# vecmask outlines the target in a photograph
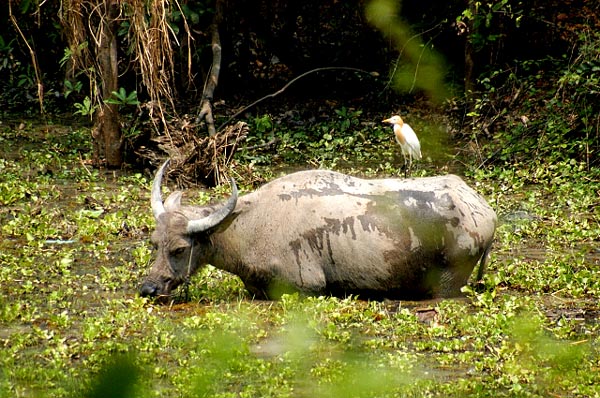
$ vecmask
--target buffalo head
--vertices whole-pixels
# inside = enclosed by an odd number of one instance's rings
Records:
[[[169,163],[167,159],[157,172],[153,183],[151,195],[151,205],[156,224],[156,229],[153,233],[151,239],[157,251],[157,257],[148,275],[142,284],[140,290],[141,296],[169,296],[173,290],[187,279],[201,265],[206,264],[206,260],[209,256],[210,246],[209,241],[211,231],[221,223],[232,213],[236,206],[238,195],[235,181],[231,178],[232,194],[225,204],[215,207],[194,208],[181,206],[181,191],[174,191],[163,203],[161,195],[161,185],[163,174]]]

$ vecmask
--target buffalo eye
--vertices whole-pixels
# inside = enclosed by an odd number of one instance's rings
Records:
[[[185,250],[185,247],[179,247],[170,251],[170,254],[174,256],[179,256],[183,254]]]

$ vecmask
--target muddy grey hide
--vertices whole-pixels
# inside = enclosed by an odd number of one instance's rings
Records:
[[[153,184],[151,197],[152,209],[157,225],[151,238],[157,249],[157,257],[140,290],[142,296],[169,296],[173,290],[203,266],[209,264],[239,276],[250,293],[257,298],[274,298],[283,287],[313,295],[357,295],[361,298],[420,299],[456,296],[467,282],[475,266],[480,262],[478,277],[482,274],[497,222],[496,214],[486,201],[456,175],[409,179],[387,179],[365,180],[326,170],[301,171],[279,178],[248,194],[238,198],[235,182],[231,180],[232,194],[224,204],[204,207],[181,206],[181,192],[174,192],[162,203],[161,183],[168,160],[157,171]]]

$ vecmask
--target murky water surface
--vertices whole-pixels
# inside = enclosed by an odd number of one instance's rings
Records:
[[[34,263],[14,260],[13,264],[25,264],[23,277],[11,281],[14,287],[33,282],[31,297],[44,313],[38,315],[34,323],[0,328],[0,341],[18,333],[31,332],[32,328],[45,328],[61,310],[60,301],[44,300],[34,294],[36,289],[51,298],[53,289],[64,289],[61,296],[72,303],[70,310],[82,316],[104,311],[108,302],[115,298],[136,297],[138,285],[150,264],[135,263],[132,252],[135,248],[146,245],[151,230],[149,186],[126,204],[139,216],[145,213],[150,225],[127,226],[127,219],[118,227],[108,246],[104,243],[101,235],[81,238],[76,230],[55,231],[42,238],[28,235],[26,230],[21,236],[12,234],[0,237],[0,251],[5,259],[27,255],[35,256]],[[110,172],[90,170],[83,164],[69,166],[79,170],[64,171],[45,166],[31,169],[27,175],[17,177],[29,183],[43,177],[45,188],[54,191],[57,197],[33,206],[22,200],[0,208],[0,223],[10,223],[19,214],[28,213],[32,224],[41,223],[40,219],[49,213],[56,221],[76,217],[85,217],[88,223],[95,223],[118,212],[128,212],[114,195],[126,192],[118,177],[129,176],[127,172]],[[539,292],[540,311],[554,323],[566,320],[580,325],[582,331],[598,325],[600,314],[598,301],[590,299],[565,299],[561,292]],[[522,242],[510,252],[494,253],[495,261],[508,265],[516,256],[526,263],[530,261],[543,261],[557,254],[535,242]],[[419,321],[429,325],[437,322],[438,314],[436,308],[438,300],[417,302],[385,301],[385,308],[391,315],[405,308],[414,313]],[[207,304],[202,302],[174,302],[168,305],[169,317],[180,318],[202,315],[207,311]],[[440,379],[461,377],[470,370],[451,367],[442,367],[432,363],[428,371],[432,378]],[[516,227],[534,219],[534,215],[522,212],[501,215],[502,223]],[[597,247],[582,245],[581,251],[585,253],[585,260],[591,268],[600,269],[600,251]],[[0,158],[15,162],[22,158],[13,145],[0,148]],[[67,261],[69,265],[64,267],[64,275],[45,266],[40,266],[41,272],[34,266],[36,261],[56,263],[59,267],[62,261]],[[497,294],[521,296],[527,293],[500,287]],[[7,296],[11,295],[11,286],[0,287],[0,294]],[[108,272],[124,275],[122,280],[107,277]],[[255,301],[252,305],[268,307],[272,303]],[[24,149],[34,150],[38,144],[25,143]],[[91,172],[98,174],[87,183],[85,176]],[[75,229],[75,222],[67,222],[63,224]],[[34,247],[35,250],[24,251],[23,246]],[[33,197],[36,192],[25,192],[26,196]],[[264,347],[271,343],[266,340],[259,344]],[[565,255],[575,249],[565,247]],[[257,355],[266,356],[271,354],[257,351]],[[291,171],[295,168],[286,168],[277,171]],[[63,278],[67,283],[60,285]]]

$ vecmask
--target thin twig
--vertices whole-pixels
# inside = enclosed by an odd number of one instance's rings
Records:
[[[79,158],[79,160],[81,165],[90,177],[92,177],[93,176],[89,169],[88,168],[85,164],[81,155],[80,153]]]
[[[321,68],[316,68],[303,73],[290,81],[280,89],[273,93],[267,95],[255,101],[249,105],[243,108],[231,116],[223,123],[219,126],[218,130],[222,129],[222,128],[232,120],[244,112],[253,107],[259,103],[269,98],[272,98],[282,93],[294,83],[300,79],[308,75],[316,72],[334,70],[346,70],[369,74],[369,75],[373,75],[375,73],[361,69],[350,67],[319,67]]]
[[[245,150],[252,150],[261,149],[267,147],[269,147],[281,141],[281,139],[276,137],[272,139],[268,142],[260,144],[249,146],[242,148]]]
[[[10,19],[15,28],[18,32],[21,37],[29,50],[33,65],[36,78],[38,99],[40,107],[40,113],[44,114],[43,97],[43,86],[40,74],[39,65],[37,61],[37,57],[35,52],[27,40],[24,34],[20,28],[14,15],[12,12],[12,2],[13,1],[9,0],[8,4],[9,6],[9,11]]]
[[[415,65],[415,71],[413,76],[413,80],[409,93],[412,93],[416,85],[417,81],[417,77],[420,64],[423,56],[427,48],[427,47],[433,40],[436,36],[435,37],[430,39],[428,42],[423,45],[421,52],[417,61]],[[434,28],[430,29],[431,30]]]
[[[193,39],[192,33],[182,8],[178,1],[175,1],[175,5],[176,4],[181,14],[184,26],[186,32],[187,48],[187,67],[188,71],[187,72],[188,84],[193,84],[192,69],[192,63],[191,42]]]
[[[401,49],[400,48],[399,54],[394,65],[394,69],[390,75],[390,77],[382,91],[385,92],[389,87],[397,71],[399,63],[405,48],[407,47],[409,42],[417,38],[438,28],[442,23],[439,23],[431,28],[422,32],[416,34],[411,37],[407,40],[405,42]]]

